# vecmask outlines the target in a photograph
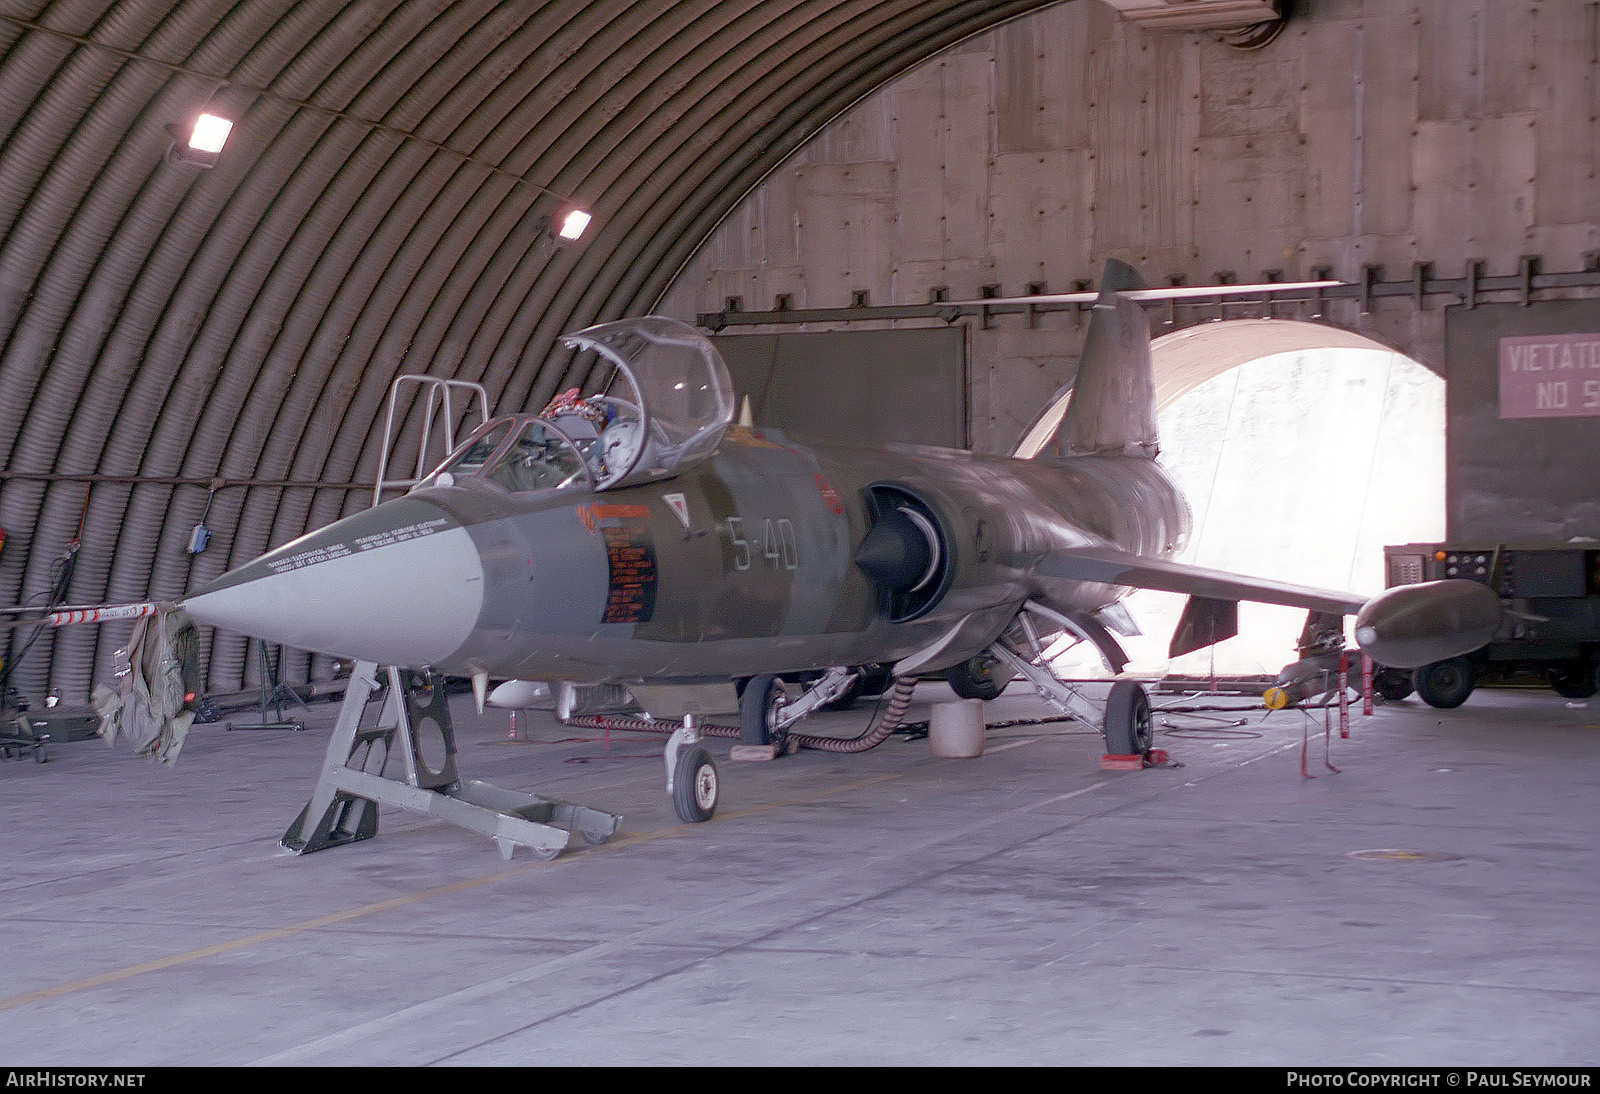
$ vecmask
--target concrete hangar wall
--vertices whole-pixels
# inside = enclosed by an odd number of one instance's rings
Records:
[[[720,226],[675,282],[659,310],[678,315],[771,309],[781,294],[792,309],[926,303],[941,286],[952,300],[1068,289],[1094,278],[1108,255],[1134,263],[1151,283],[1301,278],[1327,273],[1359,287],[1340,299],[1276,307],[1272,314],[1338,325],[1415,357],[1450,381],[1450,533],[1510,538],[1600,533],[1600,515],[1578,470],[1600,455],[1593,418],[1501,420],[1497,407],[1497,337],[1600,329],[1600,303],[1549,303],[1600,296],[1600,200],[1595,182],[1600,130],[1600,5],[1588,0],[1298,0],[1282,32],[1263,48],[1242,51],[1206,34],[1141,30],[1099,0],[1082,0],[1027,15],[942,53],[855,105],[763,182]],[[1082,331],[1074,312],[961,320],[968,325],[968,433],[975,448],[1008,451],[1041,403],[1072,374]],[[1155,334],[1220,314],[1214,309],[1151,313]],[[1235,307],[1228,318],[1269,314],[1264,308]]]

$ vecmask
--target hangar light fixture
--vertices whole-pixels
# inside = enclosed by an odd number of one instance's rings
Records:
[[[181,74],[212,83],[213,95],[227,88],[234,98],[252,101],[269,100],[302,111],[312,112],[411,140],[460,159],[566,202],[570,198],[489,160],[375,119],[288,96],[269,88],[240,82],[192,67],[138,53],[14,15],[0,14],[0,24],[39,34],[48,35],[81,48],[98,50],[123,60],[150,65],[168,74]],[[234,123],[215,115],[206,115],[202,120],[207,132],[200,132],[198,124],[185,138],[171,122],[163,127],[173,140],[166,153],[165,161],[203,167],[214,166]],[[589,217],[586,213],[568,229],[564,224],[550,232],[560,244],[575,242],[587,226]],[[207,151],[207,143],[216,145]],[[564,228],[573,234],[561,234]]]
[[[188,148],[194,151],[214,156],[220,153],[231,131],[233,124],[231,120],[209,113],[202,113],[196,120],[188,140]]]
[[[168,124],[167,129],[174,139],[167,153],[167,161],[206,168],[210,168],[216,164],[234,125],[233,121],[217,114],[201,112],[185,136],[174,126]]]
[[[567,243],[576,242],[585,232],[592,219],[592,214],[582,209],[574,207],[561,211],[553,221],[553,233],[558,242]]]

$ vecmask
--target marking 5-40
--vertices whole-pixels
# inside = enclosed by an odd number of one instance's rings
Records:
[[[763,519],[759,538],[746,538],[745,520],[741,517],[729,516],[723,522],[733,549],[733,561],[735,569],[741,571],[749,570],[758,556],[776,569],[794,570],[799,566],[796,534],[791,520],[787,518]]]

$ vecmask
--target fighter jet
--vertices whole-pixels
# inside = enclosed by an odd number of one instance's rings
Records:
[[[1044,649],[1060,634],[1091,644],[1117,674],[1128,661],[1113,632],[1134,633],[1121,600],[1137,587],[1190,594],[1171,647],[1177,655],[1235,634],[1238,600],[1303,607],[1336,625],[1368,599],[1172,562],[1190,528],[1189,506],[1159,463],[1148,328],[1137,273],[1115,261],[1106,266],[1073,389],[1041,414],[1022,458],[904,445],[821,446],[737,423],[730,377],[712,342],[688,325],[661,316],[618,320],[565,336],[565,345],[597,355],[613,376],[595,395],[569,393],[542,410],[489,420],[407,495],[324,527],[223,576],[185,599],[194,620],[279,643],[376,664],[471,678],[481,701],[490,681],[623,684],[651,716],[685,723],[667,746],[668,779],[680,817],[703,821],[716,809],[717,768],[693,731],[697,717],[737,711],[743,742],[780,748],[787,729],[880,666],[899,677],[985,662],[1025,677],[1056,707],[1104,731],[1107,755],[1137,759],[1151,749],[1150,701],[1137,681],[1117,680],[1103,708],[1051,673]],[[1425,650],[1430,660],[1458,652],[1447,638]],[[1382,618],[1367,621],[1369,644],[1381,644]]]

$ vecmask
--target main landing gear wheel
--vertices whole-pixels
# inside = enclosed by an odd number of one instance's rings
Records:
[[[788,733],[784,729],[775,728],[781,706],[787,701],[787,692],[783,681],[776,676],[768,674],[749,678],[740,696],[740,739],[742,743],[755,745],[772,744],[776,754],[782,754]]]
[[[875,698],[884,694],[893,685],[893,676],[890,668],[880,664],[868,664],[860,667],[862,685],[861,697]]]
[[[1144,755],[1151,750],[1153,738],[1151,705],[1144,687],[1133,681],[1118,681],[1113,685],[1106,704],[1104,728],[1107,754],[1121,756]]]
[[[998,698],[1009,684],[1009,679],[1001,672],[997,672],[1001,663],[986,655],[979,655],[964,663],[951,667],[946,674],[949,685],[957,696],[964,699],[992,700]]]
[[[673,781],[673,797],[675,811],[679,819],[687,823],[700,823],[708,820],[715,814],[719,793],[719,779],[715,765],[706,749],[697,745],[680,753],[675,765]]]
[[[1474,688],[1474,674],[1472,662],[1463,656],[1426,665],[1414,671],[1414,683],[1418,696],[1430,705],[1442,709],[1458,707],[1468,698]]]

